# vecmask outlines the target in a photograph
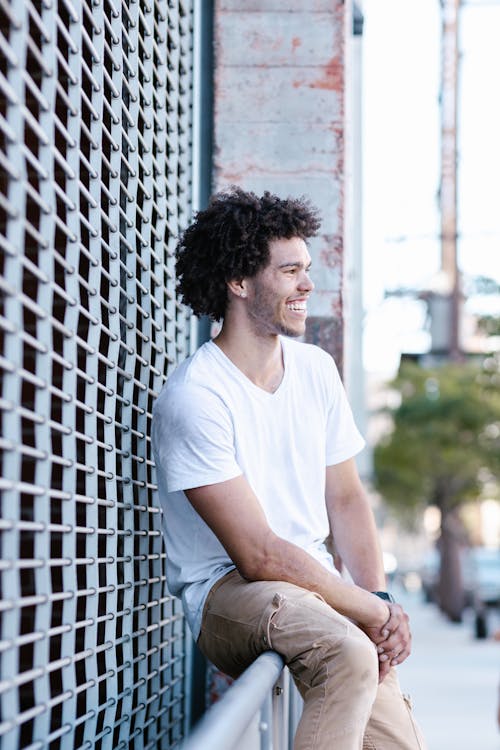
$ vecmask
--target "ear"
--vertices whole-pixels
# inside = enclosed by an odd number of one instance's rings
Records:
[[[245,298],[247,295],[247,284],[245,279],[234,279],[227,282],[228,290],[237,297]]]

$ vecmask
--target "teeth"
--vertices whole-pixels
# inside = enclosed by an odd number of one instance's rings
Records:
[[[305,311],[306,309],[306,305],[302,303],[298,303],[294,304],[295,303],[290,303],[286,306],[290,309],[294,311]]]

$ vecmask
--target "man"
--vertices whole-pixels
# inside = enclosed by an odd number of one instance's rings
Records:
[[[421,749],[425,747],[398,687],[393,667],[408,658],[411,640],[407,616],[385,591],[384,575],[373,516],[352,458],[363,447],[332,358],[319,348],[292,340],[304,334],[308,299],[314,287],[309,275],[311,261],[305,240],[315,234],[320,226],[316,213],[306,201],[279,198],[266,192],[261,198],[236,188],[215,196],[181,238],[177,251],[178,289],[196,314],[224,320],[220,333],[179,366],[167,382],[154,406],[153,441],[167,548],[167,575],[172,594],[181,595],[187,619],[200,648],[217,667],[233,677],[241,673],[260,653],[270,648],[283,655],[305,703],[295,740],[295,750]],[[330,531],[355,583],[340,578],[324,543]]]

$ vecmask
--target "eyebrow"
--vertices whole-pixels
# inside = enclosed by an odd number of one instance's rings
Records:
[[[278,265],[277,268],[280,269],[289,267],[304,268],[308,269],[310,268],[312,264],[312,260],[307,264],[305,264],[301,262],[297,261],[284,262]]]

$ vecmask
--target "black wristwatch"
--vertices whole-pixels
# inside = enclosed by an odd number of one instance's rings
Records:
[[[370,593],[372,593],[382,599],[389,602],[394,603],[395,603],[395,599],[393,595],[390,592],[386,591],[374,591]]]

